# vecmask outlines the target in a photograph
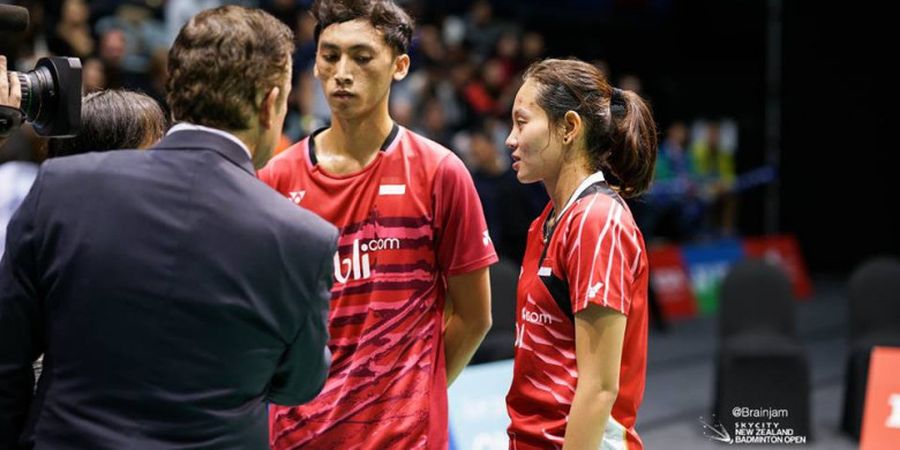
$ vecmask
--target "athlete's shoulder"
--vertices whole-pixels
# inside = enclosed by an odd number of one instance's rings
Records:
[[[277,188],[284,182],[292,178],[298,169],[302,168],[306,163],[305,155],[308,150],[308,137],[289,147],[271,159],[258,173],[260,179],[271,186]]]
[[[451,150],[439,143],[406,128],[401,128],[401,133],[399,137],[399,143],[407,155],[415,155],[434,162],[439,162],[449,156],[454,154]]]
[[[608,224],[629,229],[637,226],[626,203],[613,191],[599,190],[583,196],[574,203],[570,215],[570,220],[577,222],[588,222],[603,227]]]
[[[283,167],[287,165],[291,165],[305,160],[306,152],[308,152],[308,143],[309,137],[305,137],[299,141],[271,158],[265,168]]]

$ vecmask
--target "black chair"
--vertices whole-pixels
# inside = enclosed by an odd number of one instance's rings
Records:
[[[519,265],[506,259],[501,259],[498,263],[491,266],[490,270],[492,301],[492,327],[472,359],[472,363],[480,363],[513,358],[514,352],[516,312],[516,292],[520,269]]]
[[[848,286],[850,343],[845,378],[845,392],[842,422],[841,426],[844,431],[858,440],[860,437],[871,351],[874,346],[900,346],[900,259],[889,257],[877,257],[865,262],[852,275]]]
[[[742,421],[779,422],[779,429],[792,428],[796,436],[805,436],[811,441],[810,410],[810,383],[809,364],[803,347],[797,339],[795,322],[794,301],[789,280],[780,268],[760,260],[747,260],[735,264],[724,279],[720,289],[719,334],[719,345],[716,357],[716,375],[713,413],[718,421],[728,430],[735,430],[734,423]],[[771,419],[735,417],[732,411],[739,406],[764,410],[788,410],[788,416]]]

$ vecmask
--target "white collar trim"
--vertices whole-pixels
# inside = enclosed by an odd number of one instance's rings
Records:
[[[241,147],[245,151],[252,162],[252,155],[248,147],[239,139],[231,133],[219,129],[185,122],[181,122],[171,127],[167,134],[167,136],[175,132],[187,130],[202,131],[215,134],[226,138],[232,141]]]
[[[597,171],[589,176],[578,186],[569,199],[564,207],[555,217],[559,218],[570,208],[584,191],[590,186],[596,183],[605,181],[602,171]]]

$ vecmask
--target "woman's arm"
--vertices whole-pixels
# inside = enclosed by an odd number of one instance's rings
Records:
[[[575,395],[569,414],[563,450],[594,450],[599,449],[612,407],[618,395],[620,365],[626,324],[626,316],[615,310],[592,304],[575,315],[575,333],[578,380]]]

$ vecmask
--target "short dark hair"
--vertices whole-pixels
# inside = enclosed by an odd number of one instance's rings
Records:
[[[273,87],[283,83],[288,74],[290,60],[294,47],[292,32],[281,22],[262,10],[230,5],[204,11],[196,15],[182,28],[169,52],[168,62],[167,99],[174,119],[226,130],[244,130],[249,128],[252,115],[258,112],[265,94]]]
[[[144,94],[125,90],[105,90],[92,93],[82,99],[81,127],[74,138],[50,139],[48,151],[50,157],[66,156],[93,151],[104,151],[120,149],[135,149],[148,142],[159,140],[167,128],[167,122],[164,113],[156,100]]]
[[[317,22],[314,33],[314,38],[317,45],[321,32],[330,25],[360,19],[364,19],[383,34],[386,43],[398,54],[407,54],[413,34],[414,21],[403,9],[390,0],[316,0],[310,10]]]
[[[585,125],[585,143],[592,170],[604,169],[623,197],[634,197],[648,191],[653,176],[657,153],[657,129],[650,108],[639,95],[631,91],[620,91],[611,86],[603,73],[597,66],[573,58],[569,59],[546,59],[532,64],[525,72],[524,79],[537,81],[537,104],[547,113],[551,124],[558,124],[569,110],[579,114]],[[615,95],[620,95],[623,109],[622,114],[613,114],[612,102]]]

